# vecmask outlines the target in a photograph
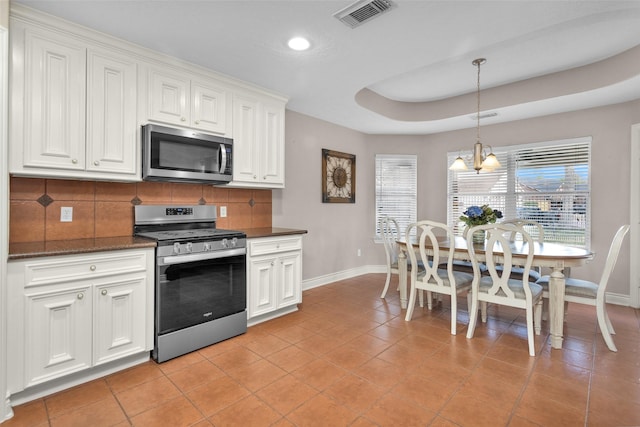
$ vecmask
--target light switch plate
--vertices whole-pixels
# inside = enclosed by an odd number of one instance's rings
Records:
[[[225,206],[221,206],[220,209],[220,217],[222,218],[227,217],[227,207]]]
[[[60,221],[63,222],[72,222],[73,218],[73,208],[71,207],[61,207],[61,212]]]

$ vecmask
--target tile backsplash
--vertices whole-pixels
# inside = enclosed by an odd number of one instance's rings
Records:
[[[10,183],[10,243],[125,236],[133,234],[133,206],[137,204],[215,204],[218,208],[218,217],[220,206],[227,206],[227,218],[218,218],[217,227],[229,229],[272,227],[272,197],[271,190],[236,189],[197,184],[160,183],[152,182],[126,183],[101,182],[12,177]],[[73,207],[73,222],[60,222],[61,207]]]

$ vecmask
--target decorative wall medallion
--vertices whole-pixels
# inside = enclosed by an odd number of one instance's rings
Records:
[[[330,150],[326,149],[322,149],[322,199],[323,203],[355,203],[356,161],[355,155]]]

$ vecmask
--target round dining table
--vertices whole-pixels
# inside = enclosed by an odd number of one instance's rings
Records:
[[[564,271],[568,268],[581,266],[593,258],[593,254],[590,250],[554,243],[534,242],[534,254],[532,266],[537,267],[547,267],[551,269],[549,285],[549,315],[551,342],[552,348],[561,349],[563,338],[565,278]],[[398,259],[400,300],[402,309],[407,309],[407,251],[409,246],[404,238],[395,241],[400,249]],[[467,241],[464,237],[456,236],[453,242],[445,238],[439,239],[440,252],[448,252],[451,244],[455,246],[454,259],[467,261],[471,260],[467,246]],[[520,241],[513,241],[511,247],[514,264],[519,258],[524,259],[528,251],[527,244]],[[485,261],[484,254],[485,243],[474,244],[474,250],[479,261]],[[417,239],[411,241],[411,250],[417,249]],[[433,251],[426,247],[427,255],[433,255]],[[503,261],[496,258],[496,262]]]

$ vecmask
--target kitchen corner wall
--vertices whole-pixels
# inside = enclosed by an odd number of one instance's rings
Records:
[[[236,189],[197,184],[158,183],[152,182],[126,183],[101,182],[12,177],[10,183],[10,243],[129,236],[133,235],[133,206],[139,204],[195,205],[199,204],[218,205],[218,215],[220,206],[227,206],[227,218],[218,218],[217,227],[227,229],[246,229],[272,226],[272,197],[271,190]],[[73,222],[60,222],[61,207],[73,207]]]

